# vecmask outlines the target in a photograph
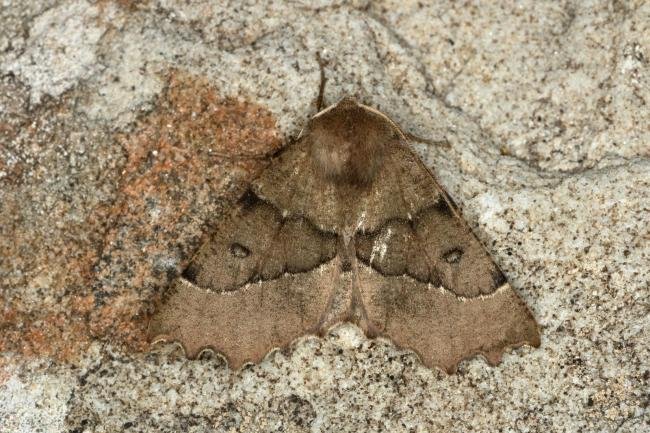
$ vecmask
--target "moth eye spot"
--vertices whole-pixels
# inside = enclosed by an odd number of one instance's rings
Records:
[[[249,256],[251,252],[249,249],[239,243],[236,242],[231,244],[229,250],[232,256],[236,257],[237,258],[245,258]]]
[[[443,255],[443,259],[448,263],[451,264],[455,264],[459,263],[461,259],[463,254],[462,250],[458,248],[454,248]]]

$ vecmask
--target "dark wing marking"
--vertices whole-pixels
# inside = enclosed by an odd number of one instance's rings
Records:
[[[471,297],[493,293],[504,281],[501,272],[463,220],[437,205],[422,210],[411,219],[394,219],[387,221],[375,231],[370,233],[358,232],[355,238],[357,258],[363,263],[385,276],[393,276],[406,275],[418,281],[444,287],[458,296]]]
[[[240,202],[240,209],[232,217],[221,224],[210,241],[203,245],[184,273],[185,278],[197,286],[213,291],[229,291],[236,290],[247,283],[257,281],[266,281],[278,278],[285,273],[298,273],[310,271],[333,259],[336,254],[337,238],[335,234],[321,231],[303,217],[297,216],[283,217],[279,209],[259,198],[249,190]]]

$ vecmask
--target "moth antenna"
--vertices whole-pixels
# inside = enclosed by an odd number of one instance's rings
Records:
[[[446,137],[444,137],[441,139],[435,140],[423,138],[408,132],[404,132],[406,138],[410,141],[432,145],[446,149],[451,149],[451,145]]]
[[[319,51],[317,51],[316,54],[317,61],[319,65],[320,71],[320,79],[319,92],[316,103],[317,112],[321,111],[324,105],[324,92],[327,79],[325,75],[325,66],[327,65],[327,61],[322,59]]]
[[[230,155],[228,154],[217,152],[211,152],[210,155],[219,158],[233,162],[236,162],[248,160],[267,160],[273,156],[277,153],[277,149],[260,154],[246,153],[242,153]]]

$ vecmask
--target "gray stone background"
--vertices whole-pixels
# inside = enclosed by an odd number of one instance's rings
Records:
[[[331,432],[650,432],[650,126],[650,1],[528,1],[420,2],[407,0],[367,2],[301,1],[46,1],[1,0],[0,9],[0,432]],[[326,101],[332,102],[349,93],[382,110],[416,136],[449,142],[450,147],[413,144],[455,200],[542,326],[542,346],[536,349],[525,347],[507,353],[502,364],[491,368],[480,358],[464,361],[454,376],[423,367],[415,356],[382,340],[368,340],[353,325],[340,326],[324,339],[306,338],[242,371],[231,371],[217,355],[188,361],[172,343],[148,350],[142,339],[143,316],[181,269],[222,210],[263,164],[263,155],[296,136],[314,109],[320,78],[316,52],[326,61]]]

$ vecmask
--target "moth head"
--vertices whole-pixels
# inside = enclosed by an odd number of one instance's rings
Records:
[[[309,149],[316,171],[324,177],[336,183],[362,186],[370,184],[382,167],[388,144],[400,139],[402,133],[388,118],[379,112],[357,103],[354,99],[346,97],[336,104],[315,115],[309,122],[305,139],[309,141]]]

